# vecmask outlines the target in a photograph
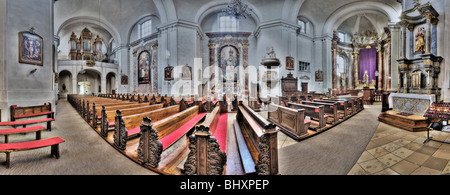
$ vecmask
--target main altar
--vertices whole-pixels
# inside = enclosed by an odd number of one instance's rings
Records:
[[[417,0],[414,8],[404,11],[401,15],[399,24],[402,29],[402,47],[401,58],[397,60],[399,73],[397,78],[398,80],[397,93],[391,93],[389,96],[389,110],[380,114],[378,120],[411,131],[422,131],[426,130],[427,125],[427,118],[423,116],[430,107],[432,103],[438,101],[441,95],[441,90],[438,86],[438,78],[440,71],[440,66],[443,58],[437,55],[437,27],[439,15],[430,2],[422,5]],[[406,37],[409,32],[409,39]]]

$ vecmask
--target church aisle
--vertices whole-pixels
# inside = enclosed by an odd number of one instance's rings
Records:
[[[316,135],[310,138],[297,143],[288,140],[284,141],[284,145],[279,150],[279,161],[281,174],[290,175],[346,175],[357,161],[374,134],[377,128],[379,123],[377,119],[381,109],[381,104],[375,104],[373,105],[365,105],[365,109],[353,117],[326,131]],[[279,135],[283,134],[280,131]]]
[[[60,159],[49,158],[49,148],[44,148],[35,150],[18,152],[11,154],[11,168],[7,170],[5,166],[0,166],[0,173],[7,175],[9,174],[14,175],[155,175],[156,173],[142,167],[129,159],[117,151],[106,142],[86,123],[69,103],[65,100],[60,100],[56,108],[55,122],[51,131],[42,131],[42,138],[58,136],[64,139],[65,143],[60,144]],[[31,133],[26,135],[15,135],[10,137],[11,142],[27,141],[35,139],[35,134]],[[5,153],[0,154],[0,163],[4,163]]]

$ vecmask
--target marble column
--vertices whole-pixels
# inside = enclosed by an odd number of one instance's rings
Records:
[[[355,47],[354,49],[353,56],[354,57],[353,64],[353,69],[352,71],[353,75],[353,79],[352,84],[354,89],[355,89],[359,86],[357,86],[357,82],[359,79],[359,48]]]
[[[384,75],[383,66],[383,57],[382,48],[380,44],[378,48],[377,47],[378,64],[378,90],[383,90],[383,77],[384,79],[383,73]]]
[[[247,99],[248,96],[249,98],[249,82],[248,65],[248,49],[249,45],[248,41],[242,43],[243,53],[243,59],[244,77],[244,96],[246,96],[242,98]]]
[[[158,58],[158,43],[156,43],[152,45],[152,55],[151,60],[152,58],[151,66],[153,74],[152,77],[153,82],[152,83],[152,93],[154,94],[158,94]],[[164,94],[159,94],[162,95]]]
[[[427,16],[426,14],[426,43],[425,50],[426,48],[425,52],[426,54],[430,54],[431,52],[432,33],[431,16],[429,13]]]
[[[209,60],[210,64],[209,68],[210,74],[209,84],[210,86],[210,90],[209,90],[211,94],[212,95],[216,94],[215,89],[216,88],[215,83],[215,55],[216,43],[212,42],[211,42],[208,44],[209,48]]]
[[[390,55],[392,55],[391,50],[391,41],[389,38],[387,46],[387,57],[388,55],[387,64],[387,83],[386,87],[387,91],[390,91],[392,89],[391,84],[392,77],[391,70],[391,60],[392,56]]]

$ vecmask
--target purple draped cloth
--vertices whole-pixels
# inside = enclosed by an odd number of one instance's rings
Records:
[[[368,73],[369,79],[369,83],[373,82],[372,81],[372,80],[376,80],[375,71],[376,73],[377,63],[377,55],[376,48],[372,48],[368,49],[361,49],[360,52],[360,79],[362,83],[364,79],[364,74],[366,70]]]

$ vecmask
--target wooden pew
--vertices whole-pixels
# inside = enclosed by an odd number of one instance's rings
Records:
[[[102,107],[101,116],[101,124],[100,128],[101,128],[102,135],[106,136],[107,135],[105,132],[109,131],[111,127],[115,128],[115,115],[117,110],[121,109],[117,107],[111,107],[107,109],[106,107]],[[122,117],[132,116],[134,115],[151,112],[160,109],[164,108],[169,106],[166,104],[155,104],[153,105],[143,106],[127,108],[121,110]],[[171,113],[173,112],[168,112]]]
[[[340,115],[338,111],[339,102],[326,103],[322,102],[317,102],[313,100],[314,101],[301,101],[298,103],[303,104],[317,106],[324,106],[324,113],[329,116],[333,117],[333,121],[330,123],[336,123],[339,121]]]
[[[328,119],[328,115],[325,114],[323,105],[316,105],[298,104],[290,102],[289,102],[287,107],[289,108],[296,109],[302,109],[304,110],[305,116],[307,116],[311,117],[311,119],[318,121],[318,125],[317,126],[313,125],[310,125],[309,127],[314,130],[319,130],[326,127],[326,123]]]
[[[347,100],[330,100],[332,99],[324,100],[319,100],[315,99],[314,102],[331,103],[338,103],[338,111],[340,118],[345,119],[349,117],[350,117],[350,115],[349,104]],[[343,113],[342,117],[340,114]]]
[[[44,103],[46,104],[35,106],[19,107],[15,105],[10,106],[10,111],[11,121],[15,121],[18,119],[34,117],[39,116],[47,116],[47,118],[54,118],[54,113],[52,109],[51,103]]]
[[[311,123],[310,120],[305,119],[305,109],[294,109],[278,105],[271,103],[268,107],[268,120],[276,124],[284,132],[291,137],[298,141],[299,140],[308,135],[308,129]]]
[[[278,154],[277,135],[278,131],[275,124],[269,122],[240,101],[238,106],[238,110],[236,118],[234,122],[234,128],[239,148],[239,152],[244,171],[244,174],[273,175],[279,174],[278,163]]]
[[[219,105],[214,108],[212,112],[208,114],[205,120],[201,125],[197,126],[195,131],[189,138],[189,147],[190,151],[186,160],[183,166],[186,175],[222,175],[227,159],[226,153],[227,141],[227,128],[228,114],[226,109],[224,110],[224,106],[219,106]],[[210,156],[214,156],[213,160],[209,159]]]
[[[139,128],[143,118],[148,117],[152,119],[152,121],[158,121],[170,116],[172,116],[176,114],[185,111],[178,105],[160,109],[149,112],[141,113],[133,115],[123,117],[121,111],[119,110],[116,111],[115,119],[114,136],[114,142],[116,146],[120,149],[125,150],[126,148],[126,144],[127,140],[134,138],[139,135],[140,130]],[[102,135],[106,137],[109,129],[102,125]]]
[[[169,117],[164,118],[154,123],[149,118],[144,120],[143,124],[141,126],[141,137],[139,143],[138,151],[139,161],[147,165],[155,168],[159,166],[162,156],[166,158],[178,156],[174,155],[170,149],[182,147],[176,144],[191,131],[197,124],[205,119],[206,113],[206,109],[201,105],[197,105],[189,108]]]

